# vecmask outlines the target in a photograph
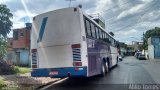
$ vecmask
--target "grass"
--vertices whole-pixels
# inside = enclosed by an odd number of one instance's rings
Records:
[[[23,74],[31,72],[31,69],[26,67],[24,67],[14,66],[14,73],[17,74]]]
[[[3,79],[3,78],[0,77],[0,88],[7,86],[6,85],[6,84]]]

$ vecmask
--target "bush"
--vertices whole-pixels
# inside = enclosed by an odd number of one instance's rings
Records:
[[[13,74],[13,66],[6,63],[6,61],[0,59],[0,75],[6,75]]]
[[[14,66],[13,72],[15,73],[13,74],[23,74],[28,73],[32,70],[30,68],[24,67]]]
[[[6,85],[3,79],[0,78],[0,88],[7,86]]]

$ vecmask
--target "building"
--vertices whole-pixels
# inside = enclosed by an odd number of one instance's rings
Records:
[[[118,45],[119,55],[123,57],[126,56],[127,52],[127,45],[126,44],[122,42],[118,42]]]
[[[127,45],[127,55],[129,56],[133,56],[135,52],[134,47],[133,45]]]
[[[25,28],[14,29],[13,32],[13,38],[8,38],[9,47],[8,50],[7,60],[12,62],[14,64],[22,66],[29,66],[30,64],[29,54],[30,44],[30,38],[31,24],[29,23],[27,23]]]
[[[160,36],[153,36],[155,37],[150,37],[148,40],[148,51],[149,59],[160,59]]]
[[[142,51],[143,50],[142,46],[143,48],[143,42],[133,41],[132,42],[132,46],[134,49],[134,51]]]

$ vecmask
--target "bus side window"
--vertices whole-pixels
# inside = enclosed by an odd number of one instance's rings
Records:
[[[105,37],[105,32],[103,30],[103,40]]]
[[[100,39],[102,39],[102,33],[101,29],[98,29],[99,33]]]
[[[96,35],[94,25],[92,22],[91,25],[92,37],[96,38]]]
[[[109,43],[111,43],[111,38],[109,36]]]
[[[96,36],[98,40],[99,38],[99,32],[97,27],[95,27],[96,32]]]
[[[87,19],[85,25],[86,23],[85,27],[86,25],[86,30],[87,36],[91,36],[91,32],[90,23]]]
[[[111,45],[114,46],[114,41],[112,37],[111,40]]]
[[[101,30],[102,37],[101,38],[103,41],[103,31]]]
[[[106,38],[107,34],[105,32],[104,34],[104,40],[106,43]]]

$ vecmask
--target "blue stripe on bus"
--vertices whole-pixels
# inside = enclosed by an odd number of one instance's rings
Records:
[[[48,17],[47,17],[43,18],[43,19],[39,33],[39,37],[37,41],[37,42],[41,42],[45,28]]]
[[[45,68],[33,69],[31,73],[31,76],[34,77],[58,77],[56,78],[64,77],[68,77],[68,73],[70,73],[70,77],[87,77],[87,67],[85,66],[83,67],[71,67],[57,68]],[[48,74],[52,71],[58,71],[58,74],[56,75],[50,75]],[[81,70],[77,70],[79,71],[75,70],[75,68],[81,68]]]

